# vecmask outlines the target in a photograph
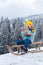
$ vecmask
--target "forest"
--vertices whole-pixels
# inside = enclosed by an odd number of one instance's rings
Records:
[[[0,54],[7,53],[8,51],[6,47],[7,43],[9,45],[15,45],[16,44],[16,40],[21,40],[22,39],[21,35],[21,31],[20,30],[21,26],[26,25],[24,24],[26,19],[30,20],[34,23],[35,31],[36,29],[36,34],[34,40],[34,42],[39,41],[43,41],[43,15],[31,15],[33,16],[24,17],[20,17],[19,19],[19,17],[15,19],[11,19],[11,20],[7,18],[4,19],[2,16],[0,19]]]

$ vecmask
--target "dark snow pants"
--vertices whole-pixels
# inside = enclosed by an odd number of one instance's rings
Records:
[[[32,43],[30,39],[26,39],[24,40],[20,40],[16,41],[17,45],[25,44],[24,45],[24,46],[27,50],[28,47],[28,44],[31,44]]]

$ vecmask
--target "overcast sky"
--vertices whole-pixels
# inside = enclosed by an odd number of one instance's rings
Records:
[[[43,13],[43,0],[0,0],[0,18],[1,16],[5,17],[14,18],[19,17],[21,17],[24,16],[22,17],[27,16],[36,14],[40,14]]]

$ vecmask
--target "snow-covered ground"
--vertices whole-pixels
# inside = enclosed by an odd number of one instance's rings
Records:
[[[43,65],[43,52],[39,52],[37,53],[28,53],[24,55],[17,56],[10,53],[5,54],[1,55],[0,56],[0,65]]]

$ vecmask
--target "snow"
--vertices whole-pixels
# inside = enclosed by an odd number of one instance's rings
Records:
[[[0,65],[43,65],[43,52],[39,52],[37,53],[27,53],[24,55],[16,56],[18,55],[13,55],[12,53],[8,53],[6,54],[0,55]],[[42,47],[41,49],[43,49]]]

